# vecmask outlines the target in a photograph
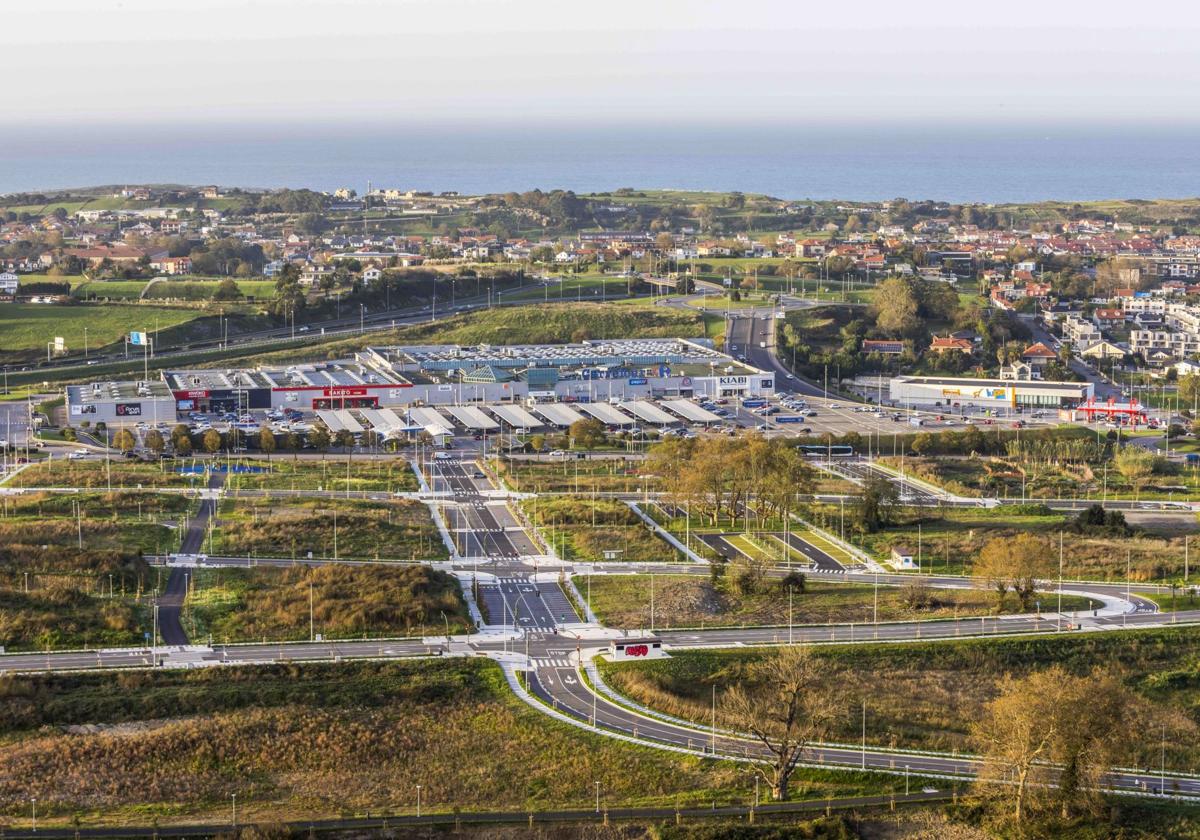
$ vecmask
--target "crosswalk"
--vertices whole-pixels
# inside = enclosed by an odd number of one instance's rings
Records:
[[[535,658],[531,661],[536,669],[551,668],[573,667],[574,664],[566,658]]]

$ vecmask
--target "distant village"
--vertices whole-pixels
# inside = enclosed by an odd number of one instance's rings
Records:
[[[585,271],[592,265],[626,274],[726,274],[725,286],[748,286],[748,271],[790,280],[839,277],[869,283],[896,276],[953,284],[999,311],[1031,313],[1078,356],[1102,360],[1137,356],[1148,365],[1165,366],[1200,357],[1200,237],[1177,229],[1097,218],[1005,230],[952,217],[926,217],[910,224],[887,223],[888,204],[836,207],[844,221],[815,225],[803,218],[804,206],[780,201],[772,208],[782,229],[795,217],[793,229],[717,232],[711,222],[630,227],[634,209],[616,194],[589,205],[593,223],[568,230],[547,211],[479,196],[375,188],[360,196],[348,188],[325,194],[310,193],[298,207],[222,208],[227,193],[213,186],[177,191],[132,186],[113,191],[107,208],[91,200],[72,213],[61,207],[46,215],[8,212],[0,226],[0,301],[63,302],[67,290],[55,287],[55,278],[85,275],[91,280],[220,278],[275,279],[286,273],[304,289],[327,292],[348,281],[372,285],[386,272],[420,268],[449,272],[487,264],[528,267],[543,274]],[[394,233],[368,223],[369,210],[393,218],[426,220],[427,233]],[[940,353],[972,353],[971,336],[933,336],[927,349]],[[862,352],[897,356],[904,347],[899,340],[872,338],[862,342]],[[506,225],[459,224],[453,220],[482,217],[500,205]],[[1039,342],[1027,349],[1026,361],[1035,367],[1058,355]],[[738,278],[721,263],[738,261]]]

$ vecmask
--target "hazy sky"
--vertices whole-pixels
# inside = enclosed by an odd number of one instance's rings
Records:
[[[551,120],[758,123],[765,121],[1066,120],[1196,122],[1200,113],[1200,2],[1021,0],[985,4],[963,0],[867,0],[815,3],[808,0],[598,0],[56,0],[0,0],[0,109],[7,123],[292,121],[334,117],[375,122]]]

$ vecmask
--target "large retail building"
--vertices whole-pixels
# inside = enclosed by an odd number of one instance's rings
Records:
[[[1050,409],[1073,408],[1087,401],[1095,393],[1091,382],[1080,382],[913,376],[899,376],[891,379],[889,385],[889,400],[895,406],[910,406],[998,408],[1041,408]]]

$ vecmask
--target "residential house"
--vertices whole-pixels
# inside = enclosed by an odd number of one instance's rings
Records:
[[[969,354],[973,352],[973,344],[970,340],[957,338],[952,336],[940,337],[935,335],[932,339],[929,350],[938,353],[955,352]]]
[[[190,258],[186,256],[174,257],[163,255],[155,255],[150,262],[150,268],[165,275],[185,275],[191,273],[192,265]]]
[[[1049,364],[1057,360],[1057,354],[1045,344],[1041,342],[1037,342],[1025,350],[1022,354],[1022,360],[1029,365],[1035,370],[1040,372],[1045,367]]]
[[[1119,344],[1114,343],[1106,340],[1103,340],[1090,345],[1079,352],[1083,358],[1103,360],[1116,359],[1121,359],[1130,353],[1128,349]]]
[[[16,274],[9,272],[0,273],[0,301],[11,301],[15,299],[19,285],[19,278]]]
[[[1093,313],[1092,319],[1096,326],[1101,329],[1109,329],[1123,326],[1125,321],[1125,313],[1123,309],[1119,308],[1097,308]]]

